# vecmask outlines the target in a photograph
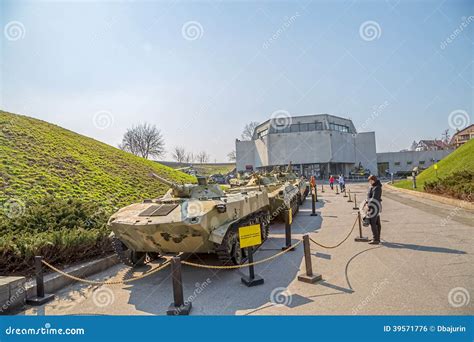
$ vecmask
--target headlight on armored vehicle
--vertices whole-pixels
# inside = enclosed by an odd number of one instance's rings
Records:
[[[216,207],[217,211],[220,213],[225,213],[227,208],[226,209],[226,204],[222,203],[221,204],[217,204]]]

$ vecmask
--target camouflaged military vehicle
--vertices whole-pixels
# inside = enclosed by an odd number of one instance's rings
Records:
[[[310,187],[309,182],[302,177],[298,177],[298,175],[291,170],[291,164],[285,172],[280,172],[276,173],[277,178],[281,181],[286,181],[298,188],[298,201],[299,205],[302,205],[309,193]]]
[[[292,210],[292,214],[295,215],[298,211],[299,206],[298,201],[298,188],[289,182],[287,181],[280,181],[274,174],[256,174],[255,172],[245,186],[237,188],[231,188],[229,191],[230,193],[242,191],[249,191],[258,189],[261,190],[263,189],[267,191],[270,205],[271,220],[277,219],[284,220],[284,210],[291,208]]]
[[[120,260],[126,265],[133,266],[141,264],[146,260],[155,258],[160,255],[172,253],[215,253],[223,264],[241,264],[246,258],[245,250],[240,248],[238,233],[238,227],[254,224],[260,224],[261,228],[262,242],[268,237],[270,220],[269,201],[266,191],[257,189],[240,193],[225,194],[219,186],[214,184],[207,184],[205,177],[198,177],[198,184],[176,184],[154,174],[152,176],[171,187],[161,199],[147,200],[122,208],[109,219],[108,226],[112,231],[112,244]]]

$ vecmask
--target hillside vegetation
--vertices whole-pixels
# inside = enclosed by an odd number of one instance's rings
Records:
[[[474,191],[474,139],[460,147],[440,161],[438,163],[437,175],[433,165],[420,173],[417,177],[417,191],[424,191],[471,201],[473,201],[472,195]],[[404,180],[395,183],[394,185],[401,188],[412,189],[412,180]]]
[[[151,171],[177,182],[194,182],[196,178],[155,162],[140,158],[103,143],[40,120],[0,111],[0,274],[17,273],[28,273],[34,254],[42,254],[53,263],[61,264],[74,262],[110,252],[110,247],[106,238],[109,233],[105,227],[105,223],[112,212],[125,205],[148,198],[154,198],[164,194],[168,187],[149,176]]]

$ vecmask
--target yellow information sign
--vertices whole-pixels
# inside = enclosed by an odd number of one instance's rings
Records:
[[[437,170],[438,168],[438,164],[434,164],[434,169]]]
[[[292,209],[291,207],[288,211],[288,215],[289,215],[288,221],[291,226],[292,223],[292,217],[293,217],[292,213]]]
[[[243,248],[259,245],[262,243],[261,235],[261,231],[260,224],[257,224],[248,226],[240,227],[239,229],[239,233],[240,247]]]

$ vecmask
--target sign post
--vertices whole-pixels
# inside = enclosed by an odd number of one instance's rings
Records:
[[[262,244],[261,231],[261,224],[254,224],[256,225],[245,226],[239,228],[239,237],[240,247],[246,249],[248,255],[249,271],[249,276],[243,276],[241,279],[242,283],[249,287],[260,285],[264,283],[264,279],[255,274],[253,262],[253,247]]]

